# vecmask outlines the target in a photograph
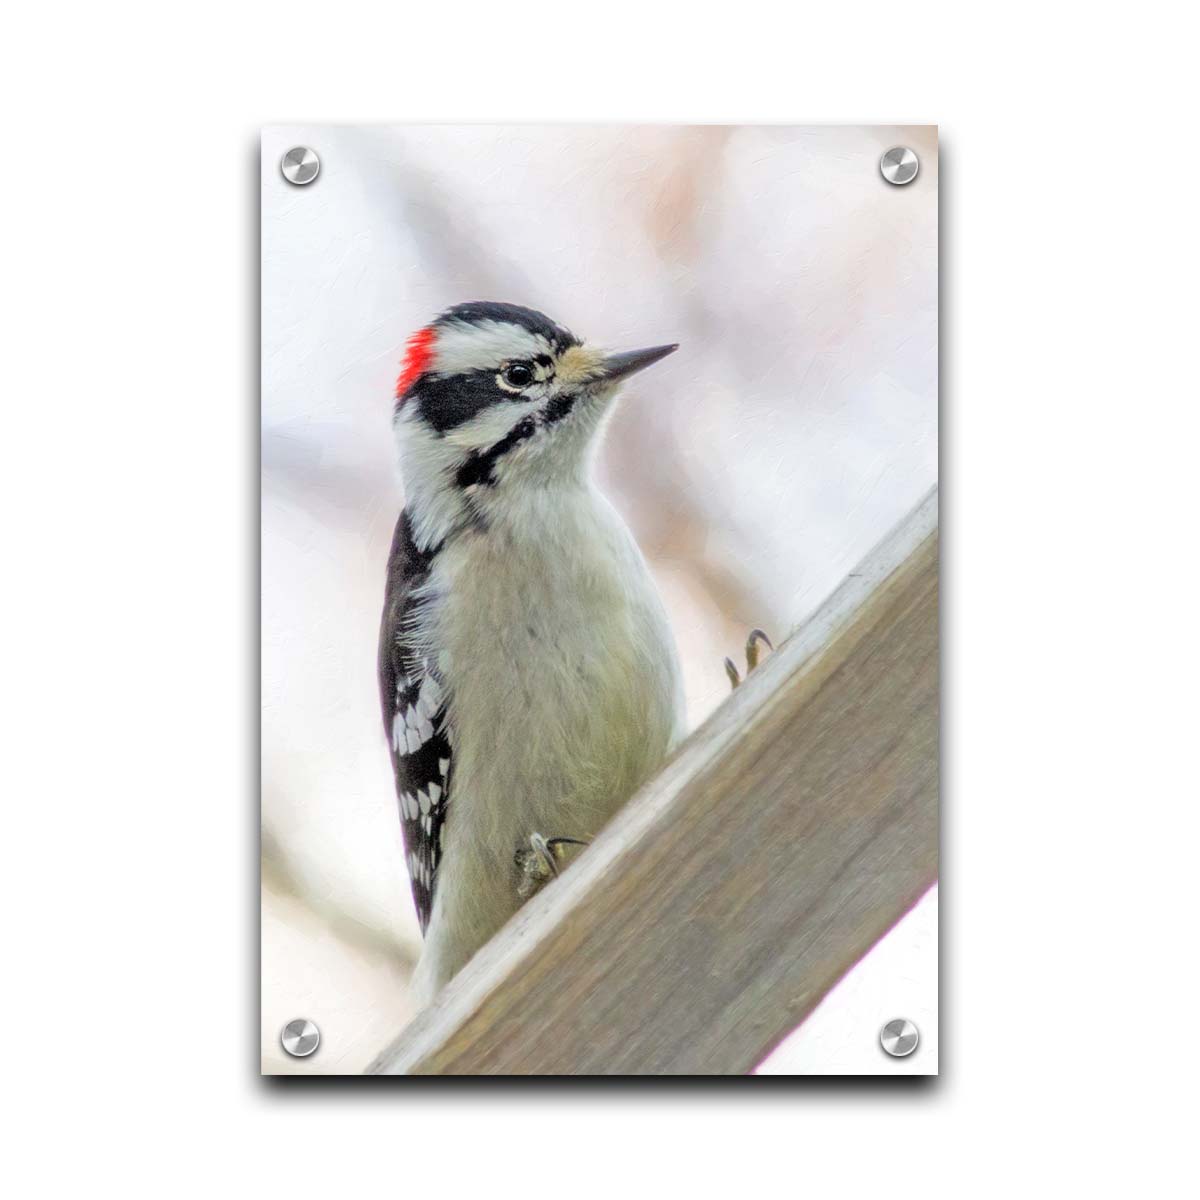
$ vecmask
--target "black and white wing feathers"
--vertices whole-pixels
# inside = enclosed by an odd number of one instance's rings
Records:
[[[451,749],[446,728],[446,707],[442,683],[432,659],[413,642],[421,586],[427,581],[433,554],[420,551],[414,543],[408,513],[403,511],[397,524],[390,553],[380,635],[378,667],[383,723],[390,747],[412,891],[422,933],[427,927],[431,913],[450,790]]]

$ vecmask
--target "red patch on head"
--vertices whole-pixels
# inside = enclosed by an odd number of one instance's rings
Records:
[[[395,395],[398,400],[403,401],[406,393],[421,375],[427,370],[432,358],[436,335],[435,330],[430,326],[418,331],[408,339],[405,356],[397,382]]]

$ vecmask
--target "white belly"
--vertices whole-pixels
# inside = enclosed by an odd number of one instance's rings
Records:
[[[523,508],[521,526],[494,520],[485,533],[465,533],[437,557],[431,586],[439,595],[436,624],[425,631],[439,654],[450,689],[451,791],[432,916],[419,974],[426,993],[442,985],[517,909],[515,855],[532,833],[590,839],[643,782],[656,771],[683,730],[682,696],[677,658],[666,616],[637,547],[618,516],[597,493],[584,489],[547,493],[543,509]]]

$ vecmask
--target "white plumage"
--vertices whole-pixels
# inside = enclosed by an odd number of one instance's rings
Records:
[[[657,769],[682,730],[682,701],[677,659],[665,613],[633,539],[605,500],[587,486],[558,492],[555,504],[534,504],[490,525],[486,536],[467,537],[437,557],[430,588],[437,597],[422,635],[439,647],[442,676],[451,683],[450,728],[454,752],[453,799],[419,977],[425,995],[447,980],[520,905],[514,885],[514,853],[535,833],[591,839],[640,784]]]

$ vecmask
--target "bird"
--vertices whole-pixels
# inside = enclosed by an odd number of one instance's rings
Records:
[[[401,819],[406,863],[423,942],[411,989],[423,1008],[534,893],[591,840],[642,784],[658,771],[683,735],[685,717],[679,658],[665,608],[633,535],[592,479],[591,465],[622,383],[679,349],[675,343],[613,354],[592,346],[537,310],[510,303],[478,301],[451,306],[408,339],[395,391],[392,426],[405,497],[388,558],[378,657],[379,692]]]

